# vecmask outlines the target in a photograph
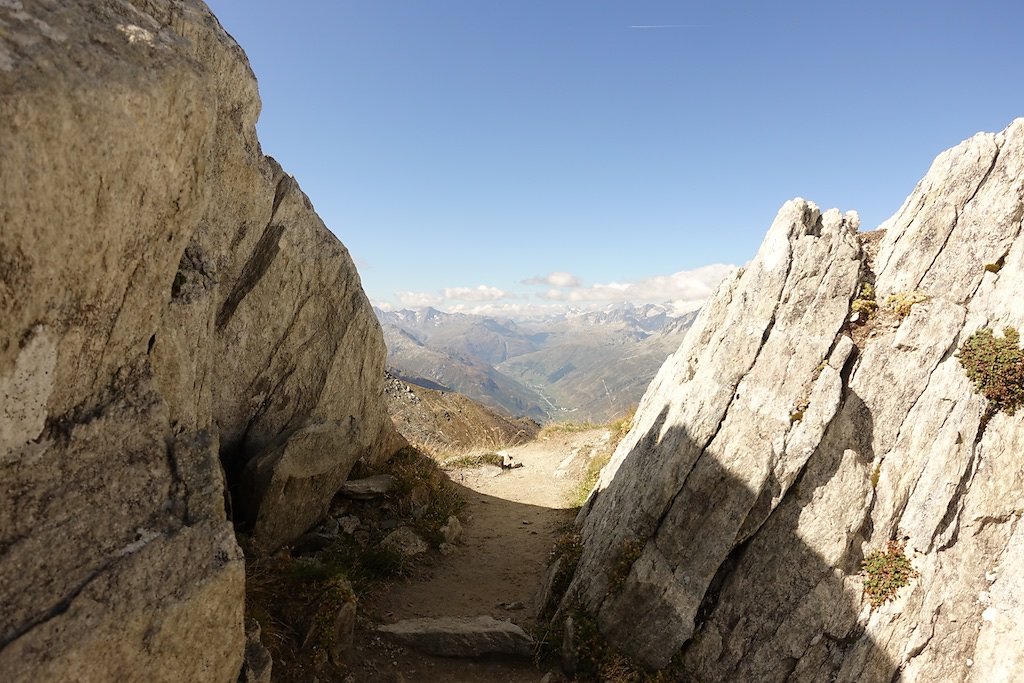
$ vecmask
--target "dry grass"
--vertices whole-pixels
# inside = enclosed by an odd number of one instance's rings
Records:
[[[611,438],[599,454],[590,459],[578,482],[568,495],[569,507],[576,508],[581,508],[586,502],[599,479],[601,470],[608,464],[618,445],[632,428],[637,408],[633,406],[626,414],[604,425],[590,426],[591,429],[607,429],[611,434]],[[573,428],[565,431],[575,431]]]
[[[510,449],[529,441],[526,430],[521,430],[511,437],[504,435],[498,428],[493,428],[475,435],[471,442],[455,448],[449,443],[440,439],[426,439],[414,444],[415,448],[428,455],[435,461],[443,464],[446,468],[450,466],[456,468],[477,466],[469,462],[476,458],[485,458],[489,455],[494,456],[497,452]],[[484,464],[490,460],[484,460],[478,464]]]
[[[851,313],[859,313],[865,319],[870,318],[878,309],[874,287],[872,284],[865,282],[861,286],[858,296],[851,302]]]
[[[398,497],[400,515],[414,518],[413,527],[429,541],[437,545],[444,539],[443,528],[450,517],[457,516],[465,506],[465,502],[458,490],[435,459],[414,448],[406,448],[398,452],[385,466],[386,471],[397,478],[395,493]]]
[[[902,320],[908,316],[913,306],[916,304],[924,302],[932,297],[920,291],[914,291],[899,292],[889,296],[886,301],[887,307],[894,312],[897,317]]]
[[[469,469],[486,465],[502,467],[503,461],[502,456],[494,452],[486,452],[484,453],[474,453],[460,456],[450,457],[442,461],[441,466],[447,471],[461,469]]]
[[[588,421],[582,422],[567,422],[554,422],[544,425],[538,434],[537,439],[544,439],[558,434],[577,433],[598,429],[607,426]]]

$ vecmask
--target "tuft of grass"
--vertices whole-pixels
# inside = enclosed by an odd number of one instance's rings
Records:
[[[559,433],[577,433],[601,428],[605,426],[588,421],[584,422],[554,422],[544,425],[536,437],[540,439],[546,438]]]
[[[501,456],[494,452],[468,454],[449,458],[442,461],[442,466],[445,470],[468,469],[487,465],[502,466],[503,460]]]
[[[340,609],[347,603],[354,603],[358,602],[351,585],[346,579],[339,577],[327,583],[323,588],[318,600],[318,605],[311,621],[311,627],[305,645],[310,646],[325,653],[330,651],[334,637],[334,622]]]
[[[880,472],[881,462],[874,467],[874,468],[870,476],[870,482],[873,489],[877,488],[878,483],[880,478]]]
[[[903,546],[895,541],[889,541],[885,550],[876,550],[869,554],[862,563],[861,574],[865,577],[864,588],[872,607],[878,607],[894,599],[899,589],[908,585],[911,579],[918,576],[904,552]]]
[[[1012,327],[1005,327],[1002,337],[995,337],[992,330],[988,328],[979,329],[966,340],[958,352],[958,357],[967,377],[974,383],[977,391],[984,395],[989,402],[986,413],[987,419],[1001,410],[1012,416],[1024,403],[1024,351],[1020,347],[1019,331]]]
[[[637,538],[633,538],[624,541],[617,554],[614,562],[609,572],[609,592],[617,592],[622,586],[629,574],[634,564],[639,558],[645,546],[643,541]]]
[[[865,320],[871,317],[878,309],[878,305],[874,288],[872,284],[866,282],[861,285],[860,291],[851,304],[851,312],[861,314]]]
[[[634,405],[621,417],[609,423],[608,427],[612,432],[613,438],[620,440],[625,437],[632,428],[638,406]]]
[[[586,502],[591,492],[597,483],[602,469],[610,460],[614,449],[609,449],[590,459],[582,477],[570,493],[569,498],[569,508],[581,508]]]
[[[608,443],[604,445],[599,453],[589,460],[580,480],[572,490],[568,498],[568,504],[570,508],[580,508],[584,505],[592,490],[597,483],[602,469],[608,464],[618,445],[622,441],[632,428],[638,406],[634,406],[622,416],[604,425],[591,426],[591,428],[605,428],[611,432],[611,438]]]
[[[362,583],[379,581],[404,575],[408,569],[405,557],[394,547],[379,545],[373,545],[361,551],[357,558],[353,571],[357,580]]]
[[[347,567],[345,563],[336,558],[311,558],[301,557],[280,565],[280,576],[287,581],[302,583],[314,583],[329,582],[341,576],[345,576]]]
[[[596,622],[577,601],[566,612],[564,618],[544,631],[537,640],[540,645],[539,654],[543,656],[557,651],[563,647],[567,632],[571,630],[572,636],[570,645],[576,666],[573,681],[597,681],[612,683],[665,683],[684,679],[675,659],[666,671],[650,672],[608,643],[600,631]]]
[[[984,266],[984,270],[994,274],[1000,272],[1004,264],[1005,260],[1005,256],[1001,256],[996,262],[987,264]]]
[[[890,295],[886,300],[886,304],[897,316],[901,320],[907,317],[915,304],[924,302],[932,297],[919,291],[915,290],[914,291],[900,292]]]
[[[417,449],[408,447],[398,452],[388,463],[385,469],[396,478],[396,485],[392,495],[397,497],[401,511],[416,518],[413,527],[435,546],[440,544],[444,538],[442,528],[451,516],[458,516],[465,506],[465,501],[438,463]],[[426,501],[419,515],[413,515],[413,491],[425,492]]]
[[[492,428],[473,434],[471,438],[457,444],[441,437],[426,437],[412,444],[413,447],[440,463],[447,469],[459,468],[463,458],[468,464],[474,458],[510,449],[528,442],[535,438],[535,432],[523,428],[512,434],[493,426]],[[467,464],[464,467],[472,467],[477,465]]]
[[[809,398],[805,397],[801,398],[790,412],[789,420],[791,425],[803,419],[806,411],[809,406]]]
[[[549,555],[548,562],[549,566],[555,566],[555,574],[552,580],[549,604],[545,606],[545,616],[549,618],[556,607],[561,603],[573,579],[580,560],[582,556],[582,543],[580,535],[573,531],[569,531],[557,539]]]

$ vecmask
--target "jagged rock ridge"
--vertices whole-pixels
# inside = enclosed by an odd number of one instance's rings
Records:
[[[383,458],[398,444],[381,398],[385,346],[347,250],[328,232],[293,179],[261,152],[254,128],[259,109],[256,82],[243,53],[201,1],[61,2],[0,2],[0,398],[0,600],[0,668],[6,680],[128,680],[235,680],[243,651],[243,562],[225,506],[264,549],[289,541],[318,520],[356,459]],[[232,494],[226,499],[222,465]]]
[[[562,609],[576,603],[592,614],[609,641],[651,668],[667,667],[671,659],[695,680],[780,681],[1010,681],[1024,665],[1024,623],[1020,620],[1023,566],[1024,416],[999,413],[985,421],[986,400],[974,390],[955,353],[978,328],[1024,327],[1024,235],[1024,120],[1017,120],[1001,133],[977,135],[940,156],[897,214],[886,223],[874,260],[859,243],[855,219],[797,200],[784,205],[752,264],[721,284],[676,354],[665,364],[643,399],[631,433],[621,444],[578,520],[584,551]],[[863,594],[862,558],[892,540],[902,543],[917,575],[892,601],[872,609]],[[865,326],[849,326],[850,304],[865,282],[873,283],[881,309]],[[904,318],[885,304],[891,295],[921,298]]]

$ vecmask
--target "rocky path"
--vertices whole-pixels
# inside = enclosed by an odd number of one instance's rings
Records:
[[[447,557],[438,557],[406,582],[395,584],[388,593],[363,607],[369,618],[380,623],[392,623],[411,618],[488,616],[513,622],[530,632],[535,624],[536,601],[551,546],[574,516],[570,499],[589,460],[608,450],[611,435],[604,428],[579,432],[558,434],[506,451],[522,467],[506,470],[491,465],[452,472],[452,478],[462,489],[467,505],[462,515],[465,521],[461,540]],[[549,671],[522,657],[446,658],[421,654],[370,634],[360,644],[360,661],[353,669],[356,681],[457,682],[536,683]]]

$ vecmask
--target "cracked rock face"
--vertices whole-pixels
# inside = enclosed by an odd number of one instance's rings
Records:
[[[254,129],[260,105],[254,78],[240,49],[199,0],[64,2],[13,0],[0,4],[0,300],[0,666],[6,680],[111,680],[146,675],[157,680],[235,680],[243,652],[243,561],[224,507],[268,550],[295,538],[317,521],[356,460],[385,458],[398,444],[381,398],[385,345],[345,246],[328,232],[293,179],[261,152]]]
[[[788,681],[890,681],[898,673],[907,681],[1009,681],[1024,667],[1021,583],[1024,537],[1017,523],[1024,509],[1024,415],[999,414],[984,422],[985,399],[974,391],[955,354],[964,340],[979,328],[1024,327],[1024,235],[1024,119],[998,134],[980,134],[939,156],[899,212],[887,222],[874,259],[860,246],[854,217],[824,212],[799,199],[784,205],[752,264],[722,283],[677,353],[667,361],[641,403],[632,431],[620,446],[578,520],[584,551],[563,607],[578,603],[593,614],[608,640],[649,667],[665,668],[671,660],[697,680]],[[872,610],[863,592],[862,559],[892,539],[900,542],[918,575],[889,602]],[[863,282],[873,282],[880,308],[864,326],[848,324],[851,303]],[[919,293],[906,318],[886,303],[890,295]]]

